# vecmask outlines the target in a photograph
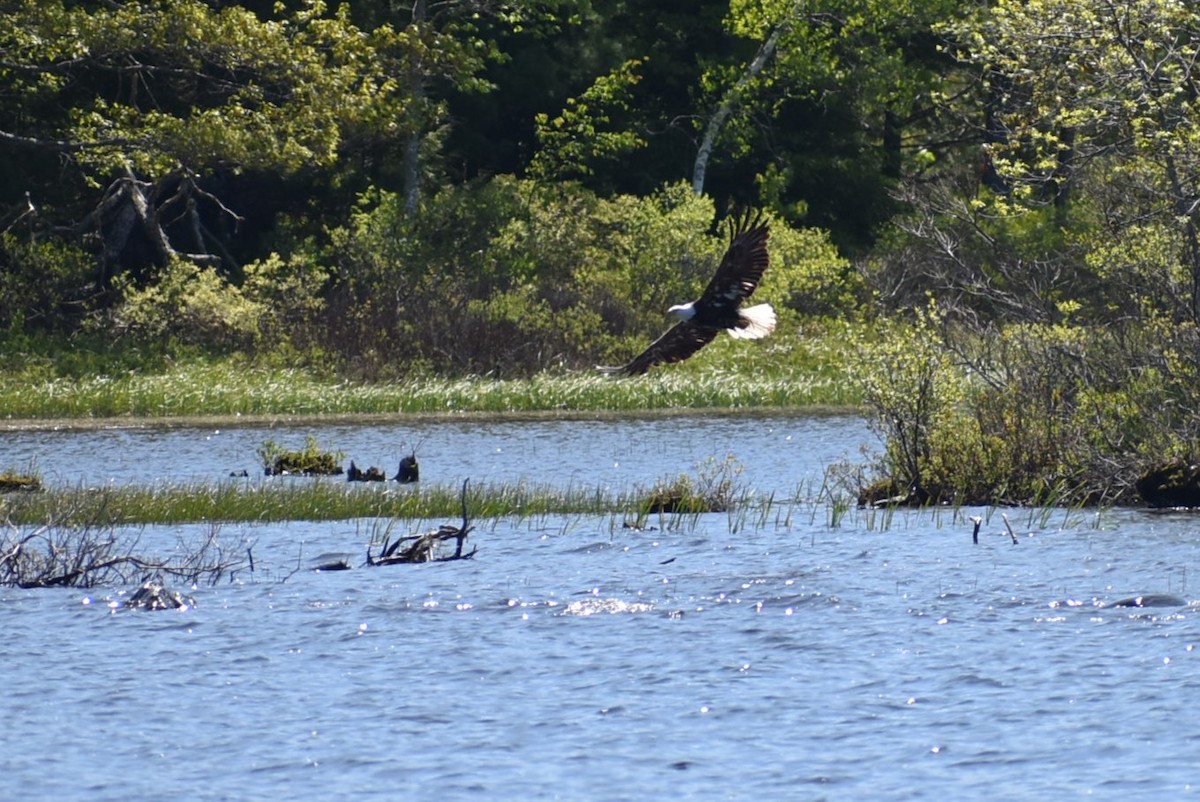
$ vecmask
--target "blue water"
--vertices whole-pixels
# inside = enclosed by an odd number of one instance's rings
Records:
[[[861,448],[879,445],[860,418],[841,416],[752,416],[605,420],[486,421],[478,419],[357,424],[298,424],[220,428],[119,428],[90,431],[0,431],[0,469],[36,470],[48,486],[63,486],[171,482],[217,482],[243,470],[257,478],[263,473],[258,451],[269,440],[286,449],[302,449],[309,434],[322,450],[342,452],[342,465],[377,466],[394,477],[401,458],[415,449],[423,481],[456,485],[469,476],[474,484],[526,482],[559,486],[585,486],[619,490],[674,477],[732,457],[741,469],[740,485],[764,492],[794,493],[798,484],[821,483],[826,467],[835,462],[862,461]]]
[[[1194,605],[1146,609],[1098,606],[1137,593],[1169,592],[1191,602],[1200,549],[1194,517],[1127,510],[1096,512],[984,510],[833,514],[827,504],[801,501],[765,519],[712,513],[696,520],[652,519],[657,531],[626,530],[611,518],[560,516],[477,522],[475,560],[321,573],[294,570],[320,551],[362,554],[379,521],[220,526],[220,538],[232,550],[253,544],[257,569],[214,587],[196,587],[193,610],[146,613],[119,608],[127,589],[0,591],[3,747],[0,775],[5,798],[125,800],[150,796],[196,800],[355,799],[703,800],[724,799],[1167,799],[1187,796],[1200,781],[1200,737],[1191,714],[1200,697],[1200,624]],[[797,476],[821,474],[814,455],[852,453],[870,437],[855,419],[776,422],[806,445],[789,454],[737,453],[754,483],[792,485]],[[148,549],[206,535],[209,526],[130,530]],[[595,436],[593,451],[568,458],[594,464],[625,447],[623,462],[641,464],[636,449]],[[696,455],[663,448],[651,476],[683,470]],[[979,546],[971,544],[969,513],[986,516]],[[999,513],[1008,513],[1021,542],[1012,546]],[[404,522],[413,532],[432,522]],[[632,437],[617,425],[609,437]]]

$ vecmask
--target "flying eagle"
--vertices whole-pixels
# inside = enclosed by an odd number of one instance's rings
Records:
[[[715,274],[699,298],[689,303],[672,306],[667,313],[681,320],[650,345],[647,349],[623,366],[598,368],[605,373],[631,376],[643,374],[654,365],[684,361],[712,341],[721,330],[727,330],[732,337],[740,339],[759,339],[771,333],[776,325],[775,311],[766,303],[740,309],[741,303],[755,291],[768,265],[768,225],[760,212],[753,216],[748,212],[730,223],[730,243]]]

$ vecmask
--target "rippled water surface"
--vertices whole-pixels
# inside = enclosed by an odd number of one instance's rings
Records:
[[[559,486],[580,485],[622,488],[695,471],[698,465],[732,455],[744,468],[743,482],[757,489],[793,491],[798,483],[822,478],[825,467],[836,460],[860,459],[859,447],[877,442],[860,419],[849,417],[712,416],[698,418],[502,421],[464,420],[406,423],[253,426],[226,428],[121,428],[86,431],[0,432],[0,465],[36,469],[48,485],[88,485],[219,480],[244,470],[257,477],[263,470],[257,451],[268,440],[288,449],[301,449],[310,434],[321,449],[344,453],[344,466],[353,459],[359,467],[378,466],[394,477],[401,457],[415,450],[424,481],[457,483],[468,476],[476,483],[525,481]]]
[[[23,799],[566,799],[1169,799],[1189,795],[1200,781],[1200,736],[1192,709],[1200,699],[1196,518],[1131,511],[1091,512],[984,510],[835,514],[826,504],[800,499],[751,522],[728,514],[651,521],[656,531],[627,530],[606,516],[477,521],[475,560],[322,573],[294,570],[319,551],[363,553],[377,521],[223,526],[220,538],[233,549],[253,544],[257,569],[230,583],[194,589],[195,609],[145,614],[111,607],[128,589],[0,591],[3,788]],[[687,471],[695,461],[733,451],[755,487],[790,489],[871,440],[860,420],[782,419],[516,424],[507,439],[484,425],[454,433],[424,430],[422,470],[500,480],[624,482]],[[90,452],[69,436],[53,441],[73,462],[38,462],[60,481],[137,481],[172,475],[172,463],[147,456],[165,444],[204,476],[242,466],[263,432],[115,432],[102,453]],[[346,428],[329,443],[377,464],[402,453],[377,433]],[[130,531],[145,547],[166,549],[210,530],[193,526]],[[1150,609],[1100,605],[1144,593],[1171,593],[1183,603]],[[207,458],[209,437],[246,440]],[[968,514],[985,515],[980,544],[972,545]],[[3,436],[12,456],[36,436]],[[1007,512],[1021,541],[1012,546],[999,513]]]

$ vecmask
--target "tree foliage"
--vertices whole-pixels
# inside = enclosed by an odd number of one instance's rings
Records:
[[[1193,4],[1171,0],[1142,0],[1130,3],[1085,3],[1074,0],[1038,0],[1034,2],[1000,2],[957,32],[966,58],[984,69],[987,91],[994,98],[996,121],[1004,134],[989,145],[989,158],[1009,189],[996,207],[1003,214],[1043,204],[1082,206],[1091,225],[1075,228],[1089,237],[1082,268],[1093,270],[1110,293],[1104,300],[1128,314],[1155,312],[1200,323],[1200,245],[1197,238],[1198,197],[1194,179],[1200,169],[1200,141],[1195,100],[1200,83],[1193,67],[1200,52],[1200,18]],[[1130,254],[1129,265],[1117,252]]]
[[[196,0],[152,0],[95,5],[25,0],[6,7],[0,33],[0,79],[9,84],[0,136],[12,165],[2,194],[27,193],[44,218],[59,212],[48,207],[70,203],[72,230],[98,252],[102,280],[164,266],[177,257],[237,274],[229,244],[256,209],[255,188],[337,171],[340,160],[365,154],[430,128],[430,116],[403,77],[417,59],[423,76],[466,82],[477,65],[463,48],[446,48],[420,27],[359,29],[351,22],[347,6],[331,13],[320,0],[308,0],[292,13],[277,11],[265,18],[235,4],[216,6]],[[46,175],[37,161],[32,172],[16,166],[21,153],[54,154],[63,161],[68,192],[40,186]]]
[[[429,200],[429,213],[415,222],[406,218],[400,197],[388,193],[369,196],[350,224],[333,236],[336,269],[327,314],[327,350],[345,355],[361,374],[374,377],[415,369],[499,375],[525,374],[538,370],[585,367],[612,359],[621,350],[649,343],[669,323],[664,310],[682,298],[696,297],[715,269],[726,244],[724,230],[715,230],[712,200],[696,197],[681,183],[648,197],[618,196],[605,200],[571,185],[549,188],[536,182],[497,179],[478,186],[447,189]],[[791,233],[780,224],[775,229],[794,267],[769,273],[762,294],[787,304],[801,285],[820,298],[845,291],[849,268],[823,236]]]

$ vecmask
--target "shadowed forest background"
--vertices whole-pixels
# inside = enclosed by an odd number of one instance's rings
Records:
[[[734,208],[761,207],[772,216],[772,266],[758,295],[781,312],[775,341],[755,351],[718,349],[694,371],[804,373],[815,343],[837,340],[836,360],[885,437],[884,492],[918,500],[1123,501],[1147,467],[1193,464],[1200,446],[1193,401],[1200,386],[1200,140],[1199,13],[1189,2],[778,0],[637,0],[270,2],[0,0],[0,368],[14,385],[125,371],[155,372],[190,359],[281,365],[371,384],[439,377],[560,375],[622,360],[662,332],[666,307],[697,295],[726,245],[721,222]]]

